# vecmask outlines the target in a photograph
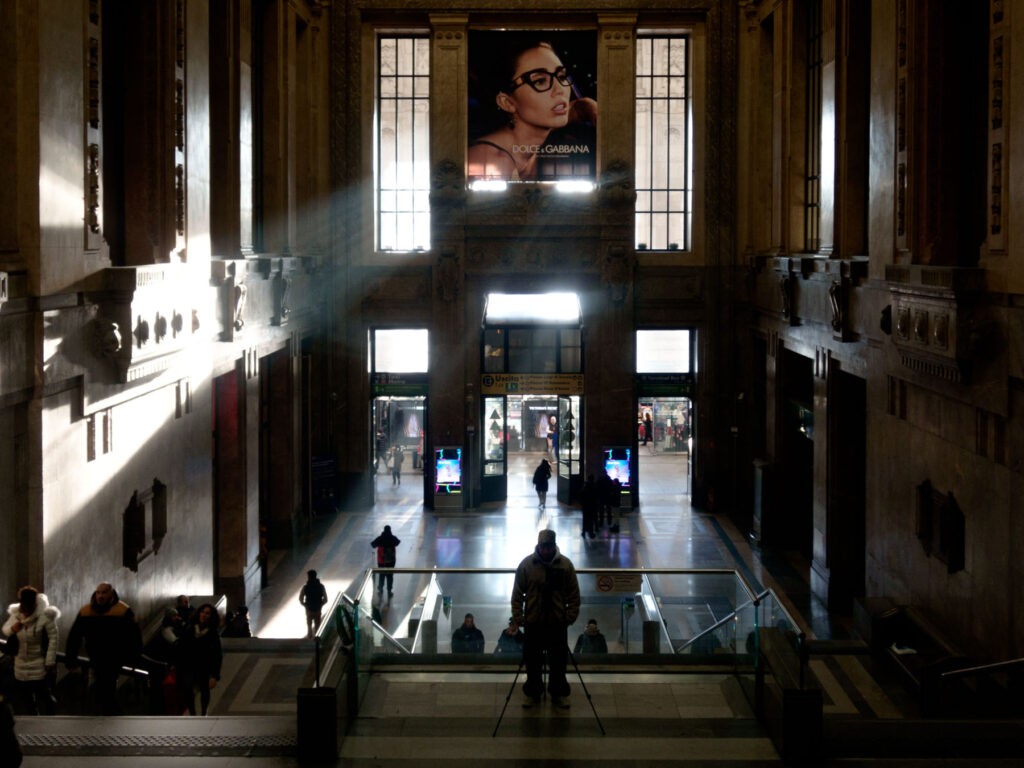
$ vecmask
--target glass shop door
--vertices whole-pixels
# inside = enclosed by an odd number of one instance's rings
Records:
[[[559,416],[557,431],[558,436],[557,457],[557,500],[568,505],[578,498],[579,490],[583,482],[582,455],[584,430],[583,423],[582,396],[575,395],[567,396],[561,394],[558,398],[558,412]]]
[[[481,484],[482,502],[506,500],[507,496],[507,461],[508,457],[507,400],[506,396],[484,396],[483,403],[483,417],[481,421],[481,437],[483,474]]]

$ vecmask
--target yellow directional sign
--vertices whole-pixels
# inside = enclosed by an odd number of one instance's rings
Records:
[[[583,374],[484,374],[481,378],[481,393],[487,395],[549,394],[570,395],[583,395],[584,378]]]

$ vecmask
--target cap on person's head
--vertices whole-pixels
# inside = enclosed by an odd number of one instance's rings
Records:
[[[595,619],[590,619],[587,621],[587,625],[597,625],[597,623]]]
[[[388,532],[389,533],[391,532],[391,528],[390,525],[385,525],[384,528],[384,532]]]
[[[311,569],[307,571],[307,576],[310,578],[316,578],[317,574],[316,570]]]
[[[470,619],[474,618],[473,614],[471,613],[467,613],[464,618],[466,619]]]
[[[539,532],[538,537],[538,544],[541,545],[548,544],[552,545],[555,544],[556,536],[555,531],[548,529],[544,529]]]

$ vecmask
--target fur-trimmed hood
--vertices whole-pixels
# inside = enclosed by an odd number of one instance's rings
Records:
[[[30,624],[38,620],[40,616],[44,616],[54,622],[60,617],[61,613],[58,608],[49,604],[47,596],[43,593],[37,593],[36,604],[34,612],[30,615],[19,620],[24,624]],[[16,602],[9,605],[8,612],[10,616],[17,616],[20,612],[20,602]]]

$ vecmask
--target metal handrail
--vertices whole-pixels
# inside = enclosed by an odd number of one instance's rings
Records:
[[[714,631],[730,621],[734,620],[737,614],[746,607],[752,605],[756,607],[760,605],[761,600],[771,594],[771,590],[765,590],[752,599],[735,608],[732,612],[714,624],[702,631],[679,646],[674,652],[678,654],[698,640]]]
[[[594,574],[612,572],[626,574],[657,575],[721,575],[735,576],[740,582],[751,601],[758,599],[757,593],[746,578],[740,571],[732,569],[696,569],[674,568],[586,568],[575,568],[577,574]],[[443,574],[448,573],[515,574],[516,568],[476,568],[454,567],[408,568],[388,567],[374,567],[368,568],[355,593],[357,596],[361,594],[374,573],[408,574],[427,573]]]
[[[953,670],[941,673],[940,678],[951,678],[960,677],[1022,667],[1024,667],[1024,658],[1009,660]]]
[[[118,674],[132,677],[145,678],[150,677],[150,671],[145,669],[126,665],[120,666]],[[88,657],[76,656],[75,660],[78,666],[91,667],[91,662]],[[56,662],[67,665],[67,655],[62,651],[58,651],[56,655]],[[0,638],[0,647],[6,648],[8,642],[8,638]],[[142,658],[148,658],[141,655]]]
[[[384,638],[402,653],[411,654],[412,652],[407,648],[379,623],[370,616],[369,619],[373,627],[381,633]],[[341,594],[342,599],[355,609],[358,610],[358,604],[348,594]]]

